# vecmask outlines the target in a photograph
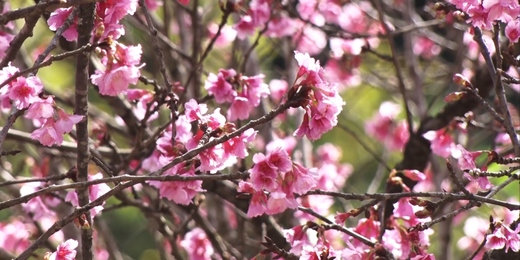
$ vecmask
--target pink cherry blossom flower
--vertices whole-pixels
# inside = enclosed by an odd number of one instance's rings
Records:
[[[74,260],[76,256],[77,253],[75,249],[76,249],[78,245],[77,241],[73,239],[69,239],[58,246],[57,251],[51,254],[47,259],[50,260]]]
[[[50,30],[55,31],[63,25],[63,24],[67,19],[67,18],[73,10],[73,6],[68,8],[59,8],[52,12],[49,19],[47,21]],[[77,24],[78,23],[74,22],[69,26],[69,28],[62,33],[62,36],[68,41],[74,41],[76,40],[78,36],[77,29]]]
[[[266,75],[261,74],[253,76],[241,76],[241,82],[243,90],[242,89],[241,95],[248,99],[252,107],[256,107],[260,104],[261,98],[267,97],[270,93],[269,86],[262,81]]]
[[[475,159],[482,154],[482,151],[470,152],[465,149],[462,145],[459,144],[455,147],[458,148],[452,151],[452,156],[456,159],[458,159],[458,162],[460,169],[465,170],[471,170],[476,169],[478,168],[475,163]]]
[[[321,52],[327,45],[327,37],[324,31],[309,25],[306,25],[297,32],[294,37],[292,37],[297,50],[308,54],[315,55]]]
[[[120,93],[124,91],[128,88],[129,84],[136,84],[138,80],[140,74],[139,69],[135,67],[123,66],[119,66],[108,71],[104,71],[96,70],[95,74],[91,76],[92,83],[99,87],[99,93],[103,95],[115,96]]]
[[[317,168],[308,169],[297,163],[293,163],[292,171],[287,172],[285,175],[284,181],[289,187],[289,193],[303,194],[307,192],[313,188],[316,187],[317,183],[318,176],[318,172]]]
[[[265,189],[269,191],[274,190],[278,187],[277,178],[278,178],[278,174],[275,168],[274,168],[269,164],[268,159],[263,153],[258,153],[253,156],[253,162],[256,164],[248,171],[252,174],[250,176],[253,188],[258,191]]]
[[[419,55],[423,58],[426,59],[431,59],[435,57],[440,54],[441,50],[441,48],[430,39],[429,38],[424,36],[420,36],[415,39],[414,40],[413,50],[414,54]]]
[[[38,96],[41,92],[43,88],[43,84],[41,82],[38,77],[33,76],[27,77],[29,78],[20,77],[13,81],[10,85],[9,96],[11,100],[15,103],[18,109],[26,108],[30,105],[40,100]]]
[[[510,21],[505,28],[505,34],[511,43],[517,43],[520,38],[520,19],[517,19]]]
[[[486,246],[489,249],[501,249],[505,247],[505,251],[510,249],[514,252],[520,251],[520,226],[517,226],[515,230],[511,230],[509,226],[501,222],[494,223],[495,228],[492,234],[488,235]]]
[[[267,162],[268,165],[274,169],[279,172],[284,173],[291,170],[292,168],[292,162],[286,150],[281,148],[282,147],[277,147],[279,148],[275,149],[268,154],[266,158]]]
[[[249,113],[252,107],[250,102],[247,98],[239,96],[236,96],[230,106],[227,112],[227,116],[229,121],[234,121],[238,119],[243,120],[247,119],[249,117]]]
[[[56,213],[50,210],[46,203],[49,200],[44,200],[45,196],[39,196],[32,199],[22,205],[23,209],[27,212],[33,214],[32,217],[35,220],[40,220],[46,217],[55,217]],[[34,193],[41,188],[43,183],[37,182],[32,183],[27,183],[23,185],[20,189],[20,195],[23,196]]]
[[[49,147],[55,144],[60,145],[63,141],[63,134],[58,132],[56,129],[56,124],[53,118],[48,118],[42,126],[41,128],[34,130],[31,134],[31,138],[35,140],[39,140],[42,145],[49,146]]]
[[[410,260],[434,260],[436,259],[434,255],[432,254],[420,254],[422,255],[417,255],[411,258]]]
[[[124,16],[129,15],[133,15],[137,8],[138,4],[137,0],[111,0],[100,3],[96,13],[102,17],[105,24],[114,24],[119,22]]]
[[[192,99],[189,100],[189,101],[185,103],[185,114],[187,118],[191,121],[194,121],[202,119],[203,115],[207,113],[208,109],[206,104],[198,104],[196,100]]]
[[[250,2],[250,8],[246,15],[242,17],[240,21],[235,25],[235,29],[238,33],[238,39],[244,39],[248,36],[251,36],[254,32],[255,29],[265,26],[265,25],[269,19],[271,12],[269,3],[265,0],[254,0]]]
[[[298,204],[293,196],[289,196],[284,192],[273,192],[269,194],[269,197],[267,203],[266,212],[267,214],[272,215],[280,213],[284,211],[288,208],[295,209],[298,207]]]
[[[510,0],[488,0],[482,1],[482,5],[488,12],[488,19],[493,21],[498,20],[506,23],[516,18],[520,15],[520,5],[518,1]]]
[[[62,134],[71,132],[74,125],[80,122],[83,118],[83,116],[77,115],[69,115],[64,111],[61,108],[57,110],[58,116],[58,121],[56,121],[56,130],[57,132]]]
[[[312,244],[311,243],[306,233],[307,227],[304,225],[299,225],[289,229],[283,229],[282,231],[284,236],[287,241],[291,246],[291,253],[300,255],[303,248],[303,246]]]
[[[198,260],[205,260],[210,259],[215,253],[211,243],[207,237],[206,233],[200,228],[195,228],[184,235],[184,239],[179,244],[186,250],[189,259]]]
[[[295,34],[297,30],[298,23],[294,20],[288,17],[284,14],[280,14],[280,15],[271,19],[268,25],[268,29],[265,34],[268,37],[276,38],[280,38],[286,36],[290,36]]]
[[[25,115],[25,118],[32,119],[44,119],[52,117],[54,114],[54,101],[53,97],[46,97],[48,98],[38,100],[29,106],[28,110]]]
[[[141,45],[133,46],[126,46],[116,42],[107,54],[107,56],[102,60],[106,68],[104,71],[98,69],[91,77],[92,83],[98,86],[100,94],[114,96],[123,92],[128,89],[129,84],[137,84],[140,73],[140,69],[144,64],[138,66],[142,52]]]
[[[193,199],[197,193],[204,191],[201,187],[203,181],[188,181],[184,182],[176,181],[165,182],[153,181],[149,181],[149,184],[159,189],[160,196],[181,205],[187,205],[191,204]],[[187,166],[183,163],[176,165],[170,169],[165,172],[164,175],[171,176],[175,175],[194,176],[195,172],[194,166]],[[171,161],[165,157],[165,160],[160,163],[165,166],[166,162],[165,161]]]
[[[30,239],[32,231],[30,225],[26,224],[15,218],[9,223],[4,221],[0,222],[0,245],[2,249],[10,253],[17,254],[21,253],[31,245]]]
[[[456,149],[455,144],[449,132],[445,128],[437,131],[430,131],[422,135],[431,142],[431,148],[434,153],[444,158],[448,158],[452,153],[452,149]]]
[[[317,140],[321,135],[330,130],[337,124],[337,117],[341,111],[344,103],[337,91],[337,85],[326,82],[324,78],[323,68],[320,66],[319,61],[316,61],[307,54],[295,52],[295,57],[299,64],[299,68],[294,85],[288,95],[288,99],[292,99],[296,98],[295,102],[300,106],[302,106],[306,111],[300,127],[295,131],[294,135],[298,137],[306,136],[311,140]]]
[[[250,202],[248,210],[247,215],[250,218],[264,214],[266,212],[267,198],[267,197],[264,191],[262,190],[257,191],[250,182],[241,181],[240,183],[239,181],[239,186],[237,189],[238,192],[248,193],[252,196]]]
[[[473,26],[482,28],[483,29],[491,30],[493,21],[489,19],[488,15],[488,11],[481,5],[473,5],[468,7],[467,11],[466,9],[467,14],[471,17],[467,21],[473,25]]]
[[[239,136],[231,139],[223,144],[224,150],[227,153],[242,159],[248,156],[248,151],[247,144],[248,144],[252,143],[255,139],[257,133],[258,132],[253,129],[248,129],[243,133]]]
[[[215,47],[220,48],[226,47],[227,46],[233,42],[237,36],[237,32],[235,29],[228,25],[224,25],[221,30],[219,37],[216,39],[215,43]],[[219,27],[217,23],[212,23],[208,25],[208,28],[209,38],[211,38],[215,37]]]
[[[232,102],[237,94],[230,82],[227,81],[237,75],[236,71],[232,69],[226,70],[221,69],[217,75],[210,73],[205,83],[205,88],[209,94],[213,95],[217,103]]]

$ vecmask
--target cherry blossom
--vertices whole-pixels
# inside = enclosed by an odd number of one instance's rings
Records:
[[[35,140],[39,140],[41,144],[46,145],[44,146],[60,145],[63,141],[63,133],[60,133],[56,128],[56,123],[53,118],[48,118],[42,126],[41,128],[34,130],[31,134],[31,138]]]
[[[189,259],[198,260],[204,260],[209,259],[214,255],[214,250],[211,243],[207,237],[206,233],[202,229],[198,228],[195,228],[185,234],[184,239],[179,243],[186,251],[188,255]]]
[[[60,244],[55,252],[45,257],[46,260],[74,260],[76,256],[77,253],[75,249],[76,249],[78,245],[77,241],[73,239],[70,239]]]

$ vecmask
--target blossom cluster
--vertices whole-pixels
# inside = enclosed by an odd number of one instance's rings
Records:
[[[227,112],[227,120],[234,121],[238,119],[243,120],[248,118],[252,109],[260,105],[261,98],[265,97],[270,94],[268,85],[263,82],[264,74],[249,77],[238,74],[234,69],[225,70],[221,69],[217,75],[210,73],[205,84],[205,88],[209,94],[213,95],[217,103],[221,104],[226,102],[231,104]]]
[[[176,157],[181,155],[187,151],[195,148],[222,135],[235,130],[234,124],[226,122],[226,118],[220,113],[220,109],[215,109],[212,114],[208,114],[208,109],[206,104],[198,104],[193,98],[185,104],[185,109],[184,114],[179,116],[176,122],[175,137],[171,128],[166,131],[157,141],[157,148],[150,157],[143,162],[143,169],[151,172],[159,169],[169,163]],[[249,129],[240,135],[232,138],[224,143],[212,146],[200,153],[197,157],[197,162],[182,162],[167,170],[164,175],[173,175],[194,176],[196,171],[214,173],[230,166],[236,163],[238,159],[246,158],[249,154],[247,144],[252,142],[256,135],[256,130]],[[201,187],[203,181],[167,182],[149,181],[150,185],[157,187],[161,196],[171,200],[177,203],[186,205],[191,203],[193,198],[197,192],[203,191]],[[197,123],[198,129],[192,133],[192,122]]]
[[[91,77],[92,83],[98,86],[100,94],[114,96],[127,90],[130,84],[136,84],[140,75],[140,68],[145,65],[140,63],[142,51],[140,45],[134,46],[126,46],[116,41],[125,33],[124,27],[120,22],[125,16],[134,14],[138,5],[138,0],[133,0],[117,1],[113,0],[96,3],[96,16],[92,39],[93,42],[107,42],[109,47],[100,48],[101,62],[105,69],[97,69],[95,73]],[[48,21],[50,30],[56,30],[63,25],[73,10],[73,6],[69,8],[61,8],[54,11]],[[69,41],[73,41],[78,38],[77,25],[77,21],[73,21],[72,25],[68,29],[63,32],[63,37]]]
[[[0,90],[0,107],[5,110],[14,107],[19,110],[26,110],[25,118],[32,119],[34,123],[38,128],[32,132],[31,137],[46,146],[59,145],[63,142],[63,138],[64,134],[70,132],[75,124],[81,121],[83,117],[78,115],[69,115],[62,109],[57,107],[52,96],[45,96],[43,93],[43,85],[39,78],[35,76],[26,77],[20,76],[10,81]],[[11,78],[15,73],[19,72],[18,68],[9,65],[0,70],[0,82],[5,82]]]
[[[505,32],[506,37],[512,42],[517,42],[520,37],[520,5],[518,1],[512,0],[489,0],[483,1],[473,0],[469,1],[465,0],[449,0],[449,2],[468,15],[469,19],[467,21],[476,27],[491,30],[496,21],[506,23]]]
[[[249,217],[261,215],[265,213],[271,215],[283,212],[288,208],[296,209],[298,205],[294,194],[304,194],[316,185],[318,176],[316,168],[307,169],[298,163],[292,161],[285,149],[278,147],[266,155],[258,153],[253,156],[254,165],[249,171],[251,174],[249,181],[240,181],[238,189],[239,192],[247,193],[251,195],[251,199],[247,215]]]

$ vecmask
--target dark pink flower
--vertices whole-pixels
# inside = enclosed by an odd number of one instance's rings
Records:
[[[178,2],[184,5],[188,5],[190,1],[191,0],[178,0]]]
[[[515,43],[516,42],[520,39],[520,19],[516,19],[511,21],[510,21],[505,28],[505,34],[511,43]]]
[[[198,193],[204,191],[201,187],[203,181],[173,181],[165,182],[153,181],[149,181],[149,184],[159,189],[160,196],[181,205],[188,205],[192,203],[192,199]],[[169,176],[178,175],[191,176],[195,175],[195,171],[194,166],[187,166],[183,163],[176,165],[172,168],[166,171],[164,174]],[[164,165],[171,160],[166,158],[160,163]]]
[[[57,251],[51,254],[48,258],[48,260],[74,260],[76,256],[76,249],[78,245],[77,241],[73,239],[69,239],[58,246]]]
[[[288,82],[284,80],[274,79],[270,81],[269,86],[271,95],[270,96],[275,102],[279,102],[283,97],[287,91],[288,89]]]
[[[265,155],[261,153],[258,153],[253,156],[253,162],[256,164],[249,171],[251,174],[250,179],[251,177],[252,186],[255,190],[260,191],[264,189],[269,191],[274,190],[278,187],[277,179],[278,177],[278,173],[275,168],[272,167],[269,162]]]
[[[189,232],[185,234],[184,239],[179,244],[186,250],[189,259],[196,260],[205,260],[210,259],[214,254],[214,250],[211,243],[207,237],[206,233],[200,228],[195,228]]]
[[[20,77],[15,80],[10,84],[9,95],[10,99],[15,103],[18,109],[22,109],[27,107],[31,104],[36,102],[40,100],[39,95],[43,89],[43,85],[39,79],[34,76],[27,77],[29,78]]]
[[[281,148],[282,147],[277,147],[279,148],[275,149],[268,154],[266,158],[268,165],[274,169],[281,173],[284,173],[290,171],[292,167],[292,162],[286,150]]]
[[[317,186],[318,172],[317,168],[308,169],[297,163],[293,163],[292,171],[287,172],[285,175],[284,182],[289,188],[289,194],[295,193],[300,195],[305,193]]]
[[[452,150],[455,149],[455,144],[449,132],[445,128],[437,131],[430,131],[422,135],[431,142],[431,148],[434,153],[444,158],[448,158],[452,154]]]

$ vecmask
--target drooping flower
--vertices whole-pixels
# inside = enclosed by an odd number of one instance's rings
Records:
[[[35,140],[39,140],[42,145],[49,146],[49,147],[55,144],[60,145],[63,141],[63,133],[59,133],[56,129],[56,124],[53,118],[48,118],[42,127],[33,131],[31,134],[31,138]]]

